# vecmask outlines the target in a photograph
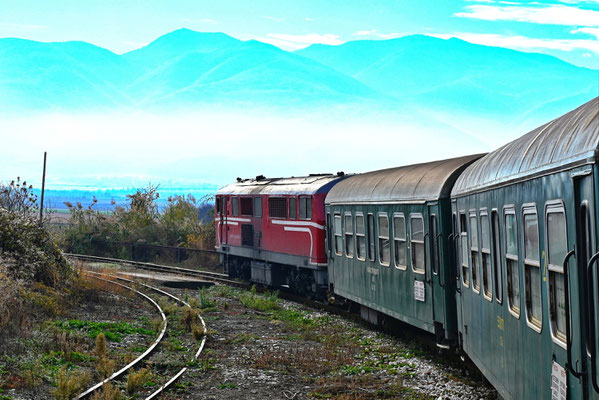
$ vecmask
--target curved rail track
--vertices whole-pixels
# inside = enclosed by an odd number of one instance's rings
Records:
[[[248,287],[248,284],[228,279],[228,275],[214,272],[202,271],[191,269],[157,264],[151,263],[126,260],[113,258],[66,253],[65,256],[86,261],[107,262],[123,264],[127,264],[140,269],[154,271],[170,273],[175,273],[181,275],[193,277],[197,277],[238,287]]]
[[[167,319],[162,309],[152,298],[141,292],[129,286],[116,282],[115,280],[136,284],[166,296],[179,303],[191,309],[191,305],[175,296],[159,288],[118,276],[86,270],[85,272],[89,274],[92,278],[108,282],[129,289],[142,296],[152,303],[159,311],[164,322],[162,329],[158,337],[147,350],[134,360],[107,378],[91,387],[76,397],[76,399],[83,399],[99,389],[107,383],[119,377],[146,358],[158,345],[164,337],[167,327]],[[183,367],[165,383],[147,397],[146,400],[155,399],[187,371],[188,367]],[[206,343],[206,325],[204,320],[201,315],[197,314],[203,328],[204,335],[198,349],[194,355],[193,360],[197,359],[201,353]],[[106,280],[105,276],[111,278]]]

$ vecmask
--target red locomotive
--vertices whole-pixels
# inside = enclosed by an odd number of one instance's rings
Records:
[[[325,226],[324,199],[331,188],[344,177],[344,173],[311,175],[304,177],[278,178],[266,178],[260,175],[254,179],[238,179],[236,183],[226,186],[217,192],[215,205],[216,247],[226,271],[233,277],[241,277],[273,287],[289,287],[300,293],[320,298],[325,294],[328,285],[327,264],[327,255],[325,249]]]

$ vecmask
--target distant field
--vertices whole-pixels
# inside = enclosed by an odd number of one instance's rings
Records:
[[[78,201],[85,209],[93,204],[94,196],[97,202],[93,207],[95,210],[106,211],[114,210],[115,206],[124,206],[129,203],[127,195],[135,193],[135,189],[113,191],[107,190],[94,191],[46,190],[44,201],[46,208],[58,211],[68,212],[68,208],[64,202],[69,202],[75,206]],[[159,207],[162,208],[168,203],[169,196],[191,194],[199,201],[205,198],[209,202],[213,201],[211,198],[216,191],[215,189],[205,190],[184,189],[174,190],[170,189],[168,190],[159,190],[160,196],[157,202]],[[35,191],[39,198],[41,192]]]

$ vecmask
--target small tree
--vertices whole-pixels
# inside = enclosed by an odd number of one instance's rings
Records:
[[[33,185],[27,185],[26,181],[21,182],[20,177],[17,177],[16,181],[12,180],[9,185],[0,184],[0,207],[2,207],[9,211],[21,214],[22,215],[29,214],[33,211],[39,209],[37,203],[37,195],[33,194]]]

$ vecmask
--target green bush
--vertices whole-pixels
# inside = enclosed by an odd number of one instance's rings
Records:
[[[73,276],[72,268],[63,256],[59,248],[48,231],[39,225],[37,221],[26,215],[0,208],[0,265],[4,267],[6,273],[11,279],[20,280],[27,282],[36,281],[52,287],[70,282]]]
[[[110,213],[95,211],[96,199],[87,208],[78,203],[74,205],[69,202],[65,202],[71,213],[72,225],[63,231],[62,236],[63,247],[70,252],[88,254],[93,253],[94,248],[93,241],[154,244],[158,245],[192,247],[213,249],[215,241],[213,210],[206,197],[199,202],[191,195],[169,197],[166,207],[160,212],[157,203],[159,197],[158,186],[149,185],[128,196],[129,204],[125,206],[118,206]],[[110,255],[125,258],[129,257],[127,248],[119,246],[112,249],[106,248]],[[200,211],[205,212],[204,221],[199,218]]]

